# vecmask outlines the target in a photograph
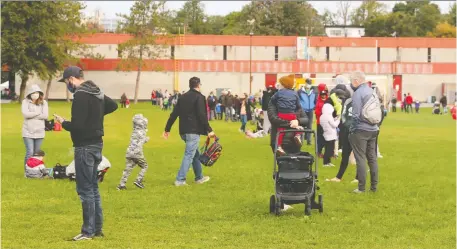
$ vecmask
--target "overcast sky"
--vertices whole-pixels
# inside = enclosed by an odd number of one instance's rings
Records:
[[[117,13],[128,13],[130,8],[134,2],[132,1],[83,1],[86,5],[85,14],[89,15],[93,15],[94,10],[99,9],[104,13],[107,18],[115,17]],[[244,5],[251,1],[201,1],[205,4],[206,13],[210,15],[225,15],[233,11],[240,11]],[[322,13],[326,7],[332,12],[336,12],[338,1],[307,1],[322,14]],[[442,13],[447,13],[449,10],[449,5],[454,1],[432,1],[440,7]],[[181,8],[185,1],[169,1],[165,4],[171,9],[177,10]],[[384,3],[391,9],[397,1],[381,1]],[[351,1],[351,8],[354,8],[360,5],[363,1]]]

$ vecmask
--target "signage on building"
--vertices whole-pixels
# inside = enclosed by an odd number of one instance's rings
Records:
[[[296,49],[297,53],[297,60],[308,60],[309,53],[308,48],[308,41],[307,37],[297,37]]]

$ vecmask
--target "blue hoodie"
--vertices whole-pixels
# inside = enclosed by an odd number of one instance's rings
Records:
[[[311,88],[309,93],[307,93],[301,89],[298,92],[299,97],[301,106],[304,112],[310,112],[314,110],[315,109],[316,99],[316,95],[313,89]]]

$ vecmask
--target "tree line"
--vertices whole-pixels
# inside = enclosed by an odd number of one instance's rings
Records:
[[[385,36],[408,37],[426,36],[435,37],[455,37],[456,4],[451,5],[449,13],[442,14],[437,5],[428,1],[400,3],[395,4],[391,12],[387,12],[385,4],[371,0],[365,1],[351,12],[350,2],[339,2],[337,13],[332,13],[327,10],[321,15],[307,1],[253,1],[245,5],[240,11],[232,12],[225,16],[206,15],[204,3],[196,0],[186,2],[180,10],[174,11],[167,9],[165,1],[142,0],[134,2],[129,14],[118,14],[121,19],[117,32],[130,34],[133,38],[117,47],[121,60],[117,70],[128,71],[135,70],[137,74],[135,92],[135,103],[139,92],[141,73],[146,66],[155,70],[162,70],[151,64],[150,59],[162,58],[167,52],[165,44],[171,43],[175,35],[183,32],[186,26],[186,33],[199,34],[245,35],[252,33],[256,35],[297,35],[301,36],[314,35],[324,35],[324,26],[329,25],[358,25],[366,27],[366,36]],[[85,7],[83,3],[70,1],[53,1],[5,2],[1,3],[1,58],[2,68],[8,68],[8,79],[13,83],[17,74],[21,79],[19,100],[23,98],[27,82],[32,75],[48,82],[45,95],[47,99],[52,80],[61,75],[64,66],[77,63],[80,58],[88,58],[103,59],[101,55],[92,52],[91,46],[80,42],[77,38],[92,32],[100,32],[92,24],[83,22],[82,11]],[[10,90],[14,91],[14,83],[10,85]]]
[[[185,3],[179,11],[167,11],[164,26],[165,30],[172,34],[182,33],[185,25],[187,33],[196,34],[237,35],[247,35],[252,31],[257,35],[294,35],[305,36],[309,35],[324,36],[324,26],[344,25],[363,26],[366,30],[365,36],[376,37],[456,37],[456,3],[452,4],[448,13],[442,13],[437,5],[428,1],[413,1],[396,3],[390,11],[383,2],[372,0],[363,1],[361,5],[352,10],[353,3],[349,1],[341,1],[337,3],[337,10],[334,14],[327,9],[321,14],[306,1],[252,1],[244,6],[241,10],[232,12],[224,16],[205,14],[205,5],[201,1],[193,0]],[[256,20],[251,26],[247,20]]]

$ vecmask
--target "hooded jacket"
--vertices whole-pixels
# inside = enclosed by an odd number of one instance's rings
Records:
[[[328,103],[326,103],[325,105],[324,103],[322,110],[322,114],[320,118],[320,124],[323,129],[323,135],[326,141],[336,140],[337,138],[337,133],[336,129],[341,121],[339,119],[335,119],[333,116],[334,109],[332,105]]]
[[[86,81],[77,88],[74,95],[71,112],[71,121],[64,121],[61,126],[66,130],[70,132],[74,147],[79,147],[101,143],[103,142],[102,138],[104,135],[104,129],[103,125],[104,119],[104,115],[114,112],[118,107],[117,103],[110,98],[103,94],[99,87],[91,81]]]
[[[320,118],[320,117],[322,113],[322,109],[324,104],[328,97],[328,92],[326,84],[322,83],[318,85],[318,89],[316,105],[315,109],[316,121],[319,126]],[[323,91],[327,91],[327,94],[324,99],[321,98],[320,93]]]
[[[23,115],[24,119],[22,130],[22,137],[37,139],[45,137],[45,125],[44,121],[48,119],[48,105],[46,101],[39,105],[34,104],[31,99],[28,98],[31,94],[37,92],[44,94],[38,85],[32,85],[28,90],[26,94],[26,98],[22,102],[21,110]]]
[[[27,178],[42,178],[47,175],[48,175],[48,171],[44,165],[44,162],[40,159],[36,157],[30,157],[27,161],[26,165],[25,174]]]
[[[310,112],[314,110],[316,105],[316,100],[317,100],[315,91],[311,88],[307,91],[304,89],[302,88],[298,90],[298,94],[300,101],[301,106],[304,112]]]
[[[141,114],[136,114],[133,118],[133,131],[130,139],[130,143],[128,148],[127,149],[126,158],[144,158],[143,149],[143,145],[149,141],[149,137],[147,137],[146,132],[147,134],[148,119],[146,118]]]

